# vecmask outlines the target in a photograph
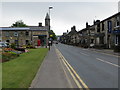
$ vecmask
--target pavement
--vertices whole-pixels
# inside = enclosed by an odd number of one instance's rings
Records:
[[[53,45],[45,58],[45,59],[42,64],[37,73],[34,79],[31,84],[30,88],[77,88],[77,87],[75,83],[69,73],[65,66],[58,55],[57,56],[56,50],[54,45]]]
[[[120,56],[120,53],[114,52],[114,50],[108,49],[99,49],[89,48],[89,50],[101,52],[103,53],[116,55]]]

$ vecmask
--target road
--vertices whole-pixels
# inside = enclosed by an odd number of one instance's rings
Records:
[[[57,49],[61,52],[64,57],[74,69],[78,75],[79,75],[86,85],[90,88],[118,88],[118,67],[119,69],[118,61],[118,57],[113,55],[110,55],[98,52],[92,51],[91,50],[78,47],[77,47],[61,44],[60,43],[55,45]]]

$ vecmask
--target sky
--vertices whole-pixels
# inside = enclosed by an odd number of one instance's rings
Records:
[[[37,26],[40,21],[44,26],[45,21],[44,21],[46,14],[48,11],[49,6],[51,6],[54,8],[50,10],[51,26],[51,28],[57,35],[61,35],[68,30],[70,31],[72,26],[75,25],[77,30],[78,31],[84,28],[85,28],[86,22],[87,22],[91,25],[93,24],[93,20],[98,20],[96,19],[102,20],[106,19],[106,18],[111,16],[117,13],[118,13],[118,1],[111,2],[105,1],[107,2],[94,2],[96,1],[90,2],[76,2],[78,1],[72,2],[38,2],[35,0],[33,0],[37,2],[26,1],[28,2],[16,2],[12,1],[8,2],[7,0],[0,3],[0,16],[1,18],[0,27],[7,27],[13,25],[11,24],[19,20],[23,20],[25,24],[33,26]]]

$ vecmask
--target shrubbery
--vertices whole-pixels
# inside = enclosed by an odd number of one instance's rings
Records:
[[[2,62],[5,62],[15,58],[19,56],[20,52],[11,48],[3,48],[2,55]]]
[[[20,55],[13,52],[9,51],[10,52],[3,52],[2,55],[2,62],[5,62],[15,58],[19,56]]]

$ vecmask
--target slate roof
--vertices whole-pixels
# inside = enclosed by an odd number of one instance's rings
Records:
[[[7,27],[3,28],[5,27],[0,27],[0,30],[29,30],[31,28],[17,28]]]
[[[12,31],[15,31],[22,30],[20,31],[24,30],[28,30],[41,31],[46,31],[47,29],[47,27],[41,27],[35,26],[37,27],[0,27],[0,30],[5,30],[6,32],[6,30],[10,31],[14,30]]]

